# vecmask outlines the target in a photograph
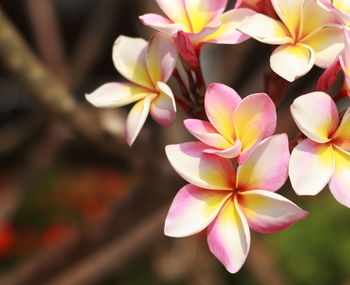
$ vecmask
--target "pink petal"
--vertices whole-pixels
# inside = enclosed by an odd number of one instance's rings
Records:
[[[134,83],[153,90],[154,86],[149,77],[147,68],[146,63],[146,54],[148,43],[144,39],[138,38],[134,38],[123,36],[119,36],[115,42],[113,48],[113,53],[112,55],[114,64],[119,73],[125,77],[125,78]]]
[[[226,191],[212,191],[189,184],[181,189],[176,195],[170,207],[165,223],[164,233],[168,236],[177,237],[184,237],[198,233],[204,229],[214,220],[224,203],[232,194]]]
[[[185,30],[185,27],[181,24],[172,22],[171,20],[160,15],[154,14],[146,14],[139,17],[140,21],[145,25],[153,28],[159,31],[169,35],[171,36],[175,34],[180,30]]]
[[[332,98],[328,94],[321,92],[313,92],[296,98],[290,108],[292,116],[298,127],[306,136],[315,141],[321,143],[327,142],[331,137],[338,127],[339,121],[339,117],[337,108]]]
[[[245,161],[245,162],[238,167],[237,174],[236,188],[240,191],[243,191],[261,189],[271,191],[276,191],[285,183],[288,177],[288,165],[290,157],[288,143],[288,138],[286,134],[278,134],[270,137],[261,142]]]
[[[149,74],[153,83],[160,82],[167,82],[171,76],[175,68],[178,56],[178,52],[175,43],[171,37],[163,33],[157,32],[151,37],[148,48],[147,53],[146,61]]]
[[[196,48],[198,50],[202,43],[206,42],[206,39],[218,31],[221,25],[221,21],[220,20],[216,20],[212,22],[211,22],[200,31],[196,33],[187,33],[189,39]]]
[[[151,95],[150,90],[132,83],[125,82],[123,83],[119,83],[107,83],[98,88],[90,94],[86,94],[86,99],[93,105],[97,107],[117,107],[127,105],[145,98],[146,96]]]
[[[255,12],[249,9],[242,8],[240,9],[233,9],[226,12],[217,18],[222,22],[219,29],[204,40],[204,41],[213,43],[224,44],[237,44],[246,40],[250,37],[244,34],[235,29],[242,24],[244,20],[250,16],[252,16]]]
[[[265,138],[272,135],[275,131],[277,122],[277,118],[276,109],[275,105],[271,99],[267,94],[261,93],[256,94],[252,94],[243,99],[239,104],[234,112],[234,122],[236,130],[236,134],[238,138],[241,138],[251,124],[256,121],[260,121],[262,125],[262,137]]]
[[[240,96],[231,88],[223,84],[213,83],[208,86],[205,96],[205,110],[208,118],[211,123],[218,131],[221,134],[232,144],[234,144],[235,133],[233,119],[233,112],[241,101]]]
[[[199,59],[196,51],[195,48],[189,38],[188,34],[182,31],[178,31],[175,41],[179,52],[184,61],[188,64],[191,69],[196,70],[199,68]]]
[[[340,203],[350,208],[350,153],[343,150],[337,147],[334,147],[335,167],[334,175],[332,177],[329,184],[329,187],[335,199]]]
[[[291,183],[293,188],[298,195],[316,195],[324,188],[329,181],[334,171],[333,154],[332,147],[328,144],[320,144],[309,139],[305,139],[293,149],[291,156],[289,168],[289,174]]]
[[[187,129],[191,134],[204,143],[215,148],[224,149],[228,148],[232,146],[222,135],[218,133],[216,129],[213,127],[211,123],[204,121],[196,119],[188,119],[184,121],[184,124]]]
[[[328,90],[333,84],[336,81],[338,72],[340,68],[340,66],[339,61],[335,61],[326,69],[319,79],[316,87],[316,91],[320,91],[327,92]]]
[[[191,32],[191,24],[188,17],[185,5],[185,0],[156,0],[156,1],[158,5],[161,9],[172,21],[172,22],[181,24],[185,27],[185,31],[190,32]]]
[[[309,213],[304,211],[292,202],[282,196],[272,192],[260,190],[253,190],[251,191],[238,193],[238,202],[243,213],[251,229],[260,233],[266,234],[270,234],[278,232],[292,225],[301,219],[307,216]]]
[[[221,190],[231,190],[234,188],[235,178],[235,170],[231,161],[211,154],[202,153],[207,147],[206,145],[200,142],[188,142],[176,145],[169,145],[165,148],[168,159],[175,170],[180,176],[192,184],[206,189]]]
[[[242,144],[242,149],[241,153],[236,159],[236,160],[239,165],[243,163],[254,150],[257,146],[262,140],[263,139],[264,129],[262,121],[253,121],[245,130],[241,135],[240,133],[240,137]]]
[[[348,108],[344,115],[339,127],[335,133],[332,139],[332,143],[335,144],[341,148],[350,151],[350,108]]]
[[[299,43],[295,44],[288,44],[282,45],[276,48],[273,52],[270,58],[270,64],[273,71],[282,77],[290,82],[292,82],[309,72],[312,67],[313,67],[315,58],[313,50],[309,46],[302,44]]]
[[[175,121],[176,117],[176,105],[174,97],[172,92],[168,85],[158,81],[157,85],[160,90],[160,94],[152,101],[150,109],[150,113],[153,119],[159,124],[166,127],[171,125]]]
[[[209,0],[185,0],[184,2],[186,7],[186,11],[190,22],[193,33],[198,33],[206,26],[211,22],[215,20],[218,16],[222,14],[225,9],[227,5],[227,0],[215,0],[217,1]]]
[[[237,273],[244,263],[248,254],[250,245],[250,234],[249,227],[241,211],[235,198],[232,197],[224,204],[220,212],[214,221],[209,225],[207,233],[207,240],[210,251],[214,254],[230,273]]]
[[[152,98],[152,96],[149,96],[135,104],[129,113],[126,123],[126,139],[129,146],[131,146],[134,142],[145,122],[147,118],[149,111]]]
[[[238,156],[241,152],[242,146],[241,142],[238,140],[236,140],[234,145],[226,149],[221,150],[217,149],[208,149],[204,150],[205,153],[209,153],[213,154],[226,158],[234,158]]]

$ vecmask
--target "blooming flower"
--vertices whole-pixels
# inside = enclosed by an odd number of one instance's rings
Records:
[[[183,187],[177,194],[173,201],[166,218],[164,231],[167,236],[176,237],[183,237],[195,234],[207,228],[207,239],[210,250],[224,265],[229,272],[234,273],[238,271],[245,261],[250,247],[250,233],[249,228],[261,233],[273,233],[285,229],[308,214],[290,201],[274,192],[284,184],[287,178],[289,156],[288,139],[285,134],[270,137],[264,140],[238,169],[236,174],[232,161],[212,154],[202,152],[208,147],[200,142],[190,142],[177,145],[167,145],[166,150],[169,161],[178,174],[191,183]]]
[[[291,112],[295,121],[299,128],[308,138],[304,140],[294,148],[291,157],[289,170],[289,174],[292,185],[297,194],[302,195],[315,195],[319,193],[329,181],[329,187],[336,200],[345,206],[350,207],[350,119],[350,107],[345,113],[340,125],[337,108],[331,97],[325,93],[321,92],[314,92],[298,97],[291,106]]]
[[[140,38],[133,38],[121,36],[116,40],[113,49],[113,61],[116,68],[129,82],[122,82],[106,83],[90,94],[86,95],[87,100],[92,104],[98,107],[118,107],[137,102],[131,110],[128,116],[126,124],[126,135],[127,143],[131,146],[139,133],[150,111],[153,119],[162,126],[168,126],[173,123],[176,117],[176,107],[174,97],[170,88],[165,84],[171,76],[176,64],[178,53],[175,44],[171,38],[161,33],[156,33],[151,38],[149,44],[144,40]]]
[[[308,72],[314,64],[322,68],[326,68],[335,61],[344,46],[342,27],[336,14],[326,9],[315,0],[271,0],[273,6],[281,21],[273,19],[262,14],[256,14],[246,19],[238,29],[242,32],[264,43],[276,45],[280,45],[273,52],[270,58],[270,64],[272,69],[280,76],[291,82]]]
[[[207,89],[205,96],[205,109],[209,122],[195,119],[189,119],[184,121],[186,128],[197,138],[208,146],[203,152],[212,153],[223,157],[232,158],[237,157],[238,162],[242,163],[260,141],[274,133],[276,126],[276,111],[275,106],[270,97],[262,93],[249,95],[242,100],[238,94],[231,88],[223,84],[213,83]]]
[[[206,42],[229,44],[234,44],[239,43],[249,38],[242,34],[235,29],[241,22],[245,18],[255,13],[248,9],[234,9],[223,13],[227,5],[227,0],[170,0],[156,0],[158,5],[168,18],[155,14],[146,14],[140,17],[140,20],[146,25],[173,36],[180,31],[184,32],[194,46],[197,47]]]

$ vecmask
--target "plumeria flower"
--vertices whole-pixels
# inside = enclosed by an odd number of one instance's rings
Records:
[[[295,121],[299,128],[308,138],[296,146],[292,152],[289,169],[289,174],[292,185],[298,195],[317,195],[329,182],[329,187],[336,200],[345,206],[350,207],[350,107],[345,114],[339,126],[339,117],[336,105],[332,99],[328,94],[321,92],[314,92],[298,97],[291,106],[291,112]]]
[[[235,9],[242,8],[248,8],[253,10],[259,13],[264,14],[273,18],[277,18],[276,12],[274,10],[272,5],[271,0],[237,0],[235,4]]]
[[[179,39],[181,47],[187,43],[187,39],[197,51],[203,43],[208,42],[224,44],[236,44],[245,40],[249,37],[242,34],[235,29],[245,18],[253,14],[254,11],[247,9],[236,9],[230,10],[224,13],[228,0],[223,0],[156,0],[158,5],[168,18],[155,14],[146,14],[140,17],[142,23],[155,29],[176,37],[179,31],[181,36]]]
[[[209,122],[195,119],[188,119],[183,122],[191,134],[207,145],[203,152],[215,154],[227,158],[236,158],[239,163],[243,162],[259,142],[265,138],[271,136],[275,131],[277,118],[275,105],[268,95],[263,93],[253,94],[248,96],[242,100],[238,94],[231,88],[223,84],[213,83],[207,89],[205,96],[205,109]]]
[[[147,117],[149,112],[154,120],[162,126],[168,126],[172,124],[176,117],[176,107],[174,97],[172,91],[166,83],[173,73],[176,63],[178,55],[177,49],[172,39],[167,35],[160,33],[154,34],[149,43],[140,38],[132,38],[124,36],[117,37],[113,49],[113,61],[116,68],[129,82],[120,82],[106,83],[90,94],[86,95],[87,100],[96,107],[118,107],[137,102],[131,110],[128,116],[126,124],[126,137],[127,143],[131,146],[139,133]]]
[[[178,174],[190,183],[182,188],[175,197],[169,210],[165,223],[165,235],[173,237],[184,237],[196,234],[207,228],[207,240],[210,250],[223,264],[229,272],[234,273],[238,271],[244,263],[250,248],[250,228],[260,233],[270,234],[283,230],[309,214],[290,201],[274,192],[284,184],[287,178],[289,156],[288,139],[285,134],[270,137],[264,140],[238,169],[236,174],[235,168],[231,160],[203,152],[207,146],[200,142],[190,142],[177,145],[167,145],[166,150],[169,161]]]
[[[274,19],[262,14],[256,14],[246,19],[238,29],[242,32],[264,43],[276,45],[280,45],[273,52],[270,58],[270,63],[272,70],[285,79],[291,82],[307,73],[312,68],[314,64],[322,68],[326,68],[335,61],[344,47],[344,42],[342,28],[338,16],[334,13],[326,9],[315,0],[271,0],[273,6],[281,21]]]
[[[344,77],[344,82],[340,95],[344,94],[346,97],[346,93],[350,97],[350,32],[348,29],[344,29],[345,41],[345,47],[343,52],[339,56],[339,60],[330,65],[325,71],[319,79],[317,85],[316,90],[321,91],[327,91],[333,84],[336,81],[339,70],[342,70]]]

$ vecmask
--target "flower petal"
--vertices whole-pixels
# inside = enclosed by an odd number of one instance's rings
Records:
[[[203,28],[200,32],[196,33],[187,33],[188,37],[194,47],[198,50],[198,46],[199,48],[203,42],[204,43],[206,38],[217,32],[221,25],[221,21],[220,20],[216,20],[214,21],[213,21]]]
[[[302,42],[312,48],[314,52],[315,56],[315,64],[322,68],[326,68],[332,64],[338,57],[340,53],[344,48],[344,38],[343,31],[340,26],[334,26],[330,27],[324,26],[311,34],[306,38]]]
[[[208,118],[212,125],[232,144],[234,144],[235,133],[233,119],[233,112],[241,100],[240,96],[231,88],[223,84],[213,83],[208,86],[205,96],[205,110]]]
[[[332,98],[327,94],[323,92],[312,92],[296,98],[290,108],[294,120],[300,130],[308,137],[316,142],[323,143],[328,141],[336,130],[339,122],[339,117],[337,108]]]
[[[145,98],[145,99],[138,102],[133,106],[128,115],[126,123],[126,139],[129,146],[131,146],[134,142],[139,133],[143,126],[147,118],[149,112],[151,101],[153,96],[149,96]]]
[[[207,233],[207,240],[210,251],[214,254],[230,273],[236,273],[241,268],[245,261],[249,251],[250,245],[250,234],[249,227],[241,211],[235,198],[231,197],[224,205],[214,221],[209,225]]]
[[[340,203],[350,208],[350,153],[343,150],[337,147],[334,147],[335,169],[334,174],[331,179],[329,185],[331,192],[336,200]]]
[[[303,38],[307,36],[319,28],[326,25],[341,24],[341,20],[337,14],[333,11],[331,11],[318,3],[318,1],[312,0],[304,0],[303,9],[302,8],[299,38]]]
[[[161,9],[174,23],[178,23],[183,25],[185,28],[187,32],[191,32],[191,25],[188,18],[185,5],[185,1],[183,0],[156,0],[156,1],[158,5]]]
[[[208,147],[200,142],[189,142],[176,145],[169,145],[165,148],[168,159],[175,170],[181,177],[192,184],[206,189],[221,190],[231,190],[234,188],[235,170],[231,160],[226,159],[210,154],[202,153]]]
[[[241,142],[238,140],[236,140],[235,144],[232,146],[226,149],[221,150],[217,149],[208,149],[204,150],[205,153],[209,153],[213,154],[226,158],[234,158],[238,156],[241,152],[242,146]]]
[[[308,212],[304,211],[291,201],[278,194],[272,192],[260,190],[251,190],[253,191],[241,192],[238,196],[238,202],[243,213],[251,229],[260,233],[267,234],[271,234],[285,229],[308,215]]]
[[[321,91],[325,92],[329,90],[329,89],[333,84],[336,81],[338,72],[340,68],[340,64],[339,61],[335,61],[326,69],[319,79],[316,87],[316,91]]]
[[[298,195],[316,195],[324,188],[329,181],[333,173],[334,168],[333,163],[333,152],[332,147],[328,144],[320,144],[309,139],[305,139],[295,147],[292,152],[289,167],[289,174],[291,183],[293,188]]]
[[[246,160],[243,164],[239,165],[237,172],[237,176],[236,187],[239,191],[243,191],[261,189],[271,191],[276,191],[285,183],[288,177],[288,166],[290,154],[289,155],[288,138],[286,134],[278,134],[270,137],[261,142]]]
[[[232,146],[222,135],[218,133],[216,129],[213,127],[211,123],[204,121],[196,119],[188,119],[184,121],[184,124],[187,129],[191,134],[204,143],[215,148],[224,149],[228,148]]]
[[[146,54],[148,43],[144,39],[138,38],[134,38],[123,36],[119,36],[115,42],[113,48],[113,55],[112,55],[114,64],[119,73],[125,77],[125,78],[134,83],[153,90],[154,87],[148,74],[146,63]]]
[[[239,104],[234,112],[234,121],[237,138],[241,138],[246,131],[247,128],[255,121],[261,121],[262,125],[262,134],[263,138],[270,136],[275,132],[277,122],[277,118],[276,109],[275,105],[269,96],[263,93],[258,93],[256,94],[252,94],[243,99]]]
[[[272,70],[285,79],[291,82],[304,75],[313,67],[314,63],[314,54],[313,50],[309,47],[305,45],[301,44],[294,44],[296,45],[289,44],[291,45],[282,45],[276,48],[273,52],[270,58],[270,63]]]
[[[182,24],[173,22],[167,18],[164,17],[160,15],[154,14],[148,13],[150,14],[146,14],[139,17],[140,21],[145,25],[167,34],[171,36],[176,33],[180,30],[185,30],[185,28]]]
[[[188,64],[191,69],[196,70],[200,67],[199,62],[199,58],[196,51],[194,46],[189,37],[190,34],[186,33],[182,31],[178,31],[176,35],[175,41],[176,41],[177,48],[183,60]]]
[[[191,25],[193,33],[197,33],[201,31],[205,26],[222,14],[225,9],[227,4],[227,0],[218,0],[214,1],[210,0],[188,0],[184,1],[186,8],[187,14],[189,18]]]
[[[153,119],[159,124],[166,127],[171,125],[175,121],[176,117],[176,105],[174,97],[172,92],[168,85],[162,82],[157,82],[157,86],[161,91],[159,95],[152,101],[150,109],[150,113]]]
[[[239,165],[243,163],[254,150],[264,137],[263,136],[264,132],[264,128],[263,123],[259,120],[260,121],[255,121],[250,124],[240,136],[240,137],[242,144],[242,149],[241,153],[236,159],[236,160]]]
[[[223,44],[237,44],[243,42],[250,37],[236,30],[247,17],[251,16],[256,13],[250,9],[242,8],[240,9],[233,9],[226,12],[217,18],[221,21],[220,28],[216,32],[205,39],[203,41],[214,43]]]
[[[300,17],[301,12],[304,0],[271,0],[273,6],[276,12],[280,18],[287,27],[293,37],[296,37],[296,31],[299,29]]]
[[[97,107],[117,107],[126,105],[140,100],[151,94],[150,90],[132,83],[124,82],[126,83],[107,83],[98,88],[90,94],[85,95],[87,100],[93,105]]]
[[[224,203],[232,194],[226,191],[212,191],[189,184],[181,189],[176,195],[171,205],[165,221],[165,226],[164,231],[165,235],[173,237],[184,237],[198,233],[204,229],[214,220]]]
[[[151,37],[148,48],[147,53],[146,61],[149,74],[153,83],[159,82],[167,82],[171,76],[175,68],[178,56],[177,48],[175,43],[171,37],[163,33],[157,32]]]
[[[237,29],[239,31],[261,42],[269,44],[283,44],[290,43],[293,41],[287,29],[282,22],[271,18],[265,15],[259,13],[247,18]]]
[[[335,144],[341,148],[346,149],[344,150],[350,151],[350,108],[348,108],[344,115],[339,127],[335,133],[332,139],[332,143]]]

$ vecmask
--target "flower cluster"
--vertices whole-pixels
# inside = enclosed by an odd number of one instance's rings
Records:
[[[292,202],[275,192],[283,186],[289,177],[293,188],[298,195],[316,195],[328,184],[335,199],[350,208],[350,107],[339,115],[336,102],[346,96],[345,106],[349,106],[350,88],[350,8],[348,0],[237,0],[233,9],[226,11],[228,0],[155,0],[166,16],[155,14],[146,14],[140,17],[142,23],[157,30],[148,42],[142,39],[119,36],[113,48],[113,61],[116,68],[129,82],[107,83],[85,97],[96,107],[117,107],[136,102],[129,113],[126,124],[126,140],[131,147],[150,113],[156,122],[163,126],[170,126],[176,119],[176,103],[186,111],[190,118],[184,121],[185,127],[198,141],[166,146],[166,154],[175,171],[189,183],[179,190],[172,203],[165,222],[164,234],[174,237],[182,237],[196,234],[207,228],[207,239],[210,250],[223,264],[229,272],[235,273],[242,267],[249,251],[251,229],[257,232],[270,234],[287,228],[309,214]],[[213,83],[206,88],[199,59],[202,45],[206,43],[238,44],[250,38],[275,46],[270,57],[271,68],[280,79],[292,82],[309,72],[314,65],[325,69],[313,92],[297,97],[290,108],[294,120],[301,132],[290,144],[286,134],[275,134],[277,120],[276,103],[280,102],[285,94],[252,94],[242,99],[235,90],[223,84]],[[344,85],[334,99],[326,93],[335,81],[339,70],[344,74]],[[172,74],[177,81],[183,98],[174,95],[167,83]]]

